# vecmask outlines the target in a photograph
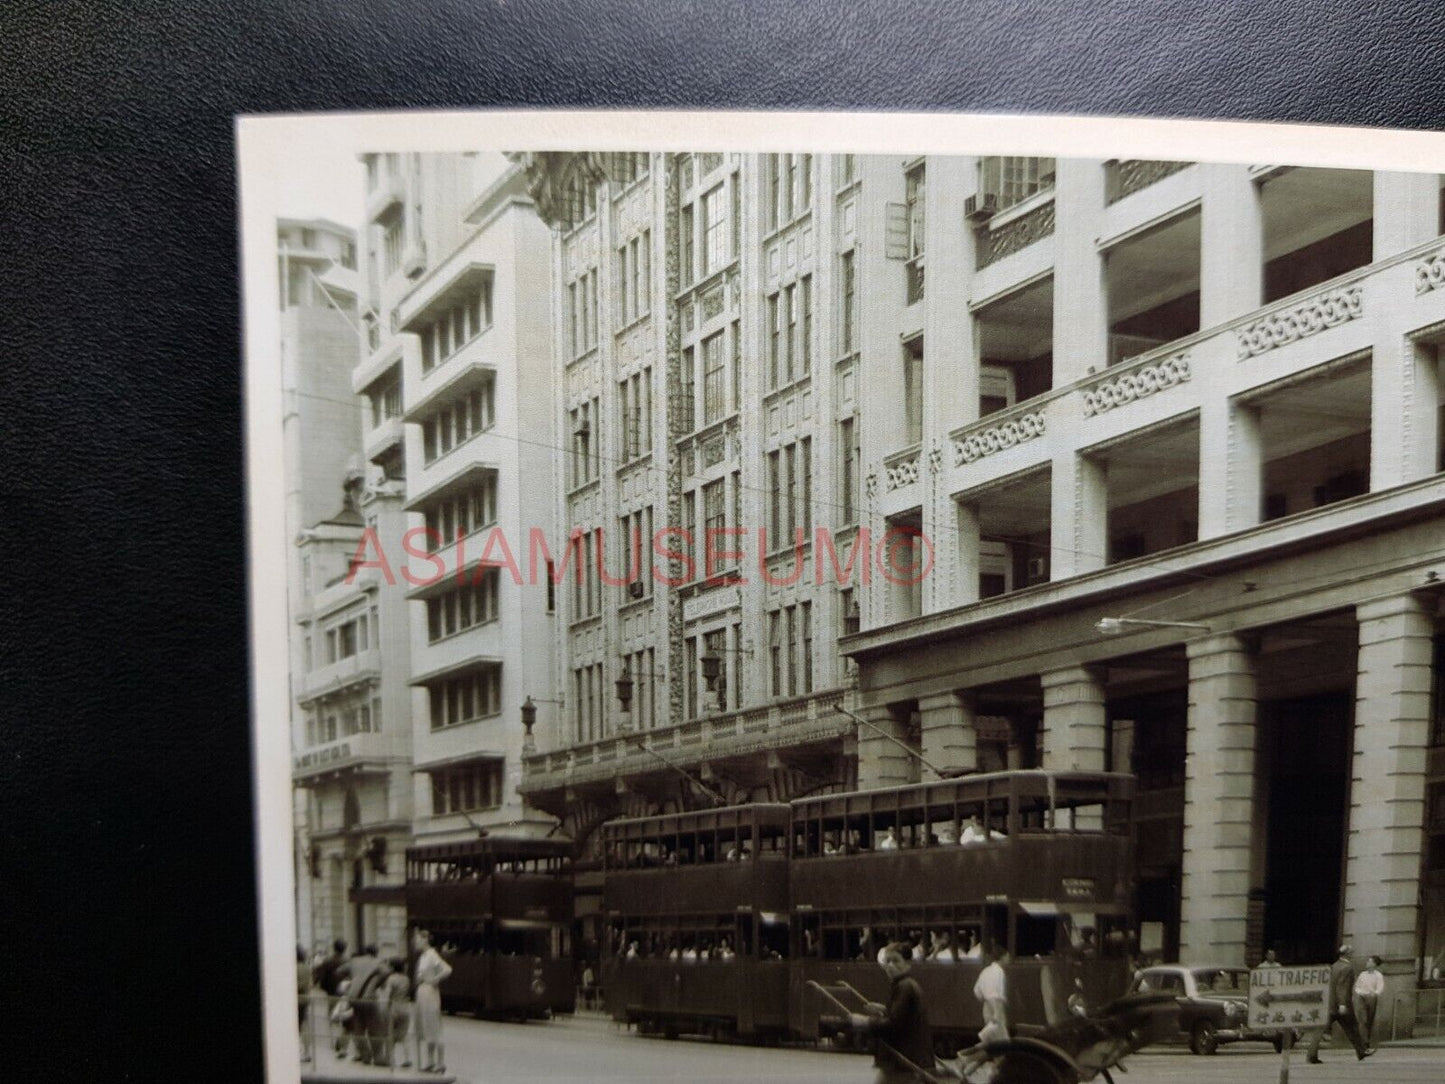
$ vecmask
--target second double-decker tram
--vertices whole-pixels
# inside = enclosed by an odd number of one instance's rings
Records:
[[[609,925],[602,974],[604,1000],[613,1019],[672,1036],[684,1031],[708,1033],[720,1038],[778,1036],[788,1031],[789,861],[790,807],[782,804],[757,804],[612,822],[603,827],[604,869],[603,905]]]
[[[923,988],[931,1024],[942,1045],[971,1041],[982,1024],[981,1007],[971,992],[982,966],[1004,949],[1013,955],[1007,969],[1009,1012],[1015,1022],[1044,1024],[1065,1014],[1068,997],[1076,993],[1096,1007],[1124,993],[1128,980],[1127,940],[1132,863],[1129,811],[1134,779],[1120,774],[1028,770],[975,775],[931,783],[799,800],[793,804],[791,897],[795,934],[790,1013],[796,1032],[811,1037],[826,1029],[827,1008],[807,982],[847,982],[873,1000],[886,1001],[887,980],[877,963],[878,951],[892,943],[914,956],[913,974]]]
[[[425,929],[454,971],[441,986],[443,1009],[498,1016],[543,1017],[554,1011],[573,1012],[576,1003],[570,940],[574,901],[571,841],[540,838],[484,837],[476,840],[416,846],[407,849],[406,899],[408,930]]]

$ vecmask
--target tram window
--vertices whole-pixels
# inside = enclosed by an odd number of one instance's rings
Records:
[[[747,914],[737,915],[737,936],[736,953],[743,958],[752,956],[753,938],[753,916]]]
[[[821,920],[820,916],[816,914],[803,914],[799,920],[799,939],[798,950],[804,956],[814,956],[820,954],[822,947]]]
[[[785,959],[789,954],[789,927],[786,915],[769,912],[761,912],[758,932],[759,944],[759,958],[764,959]]]
[[[1054,955],[1057,940],[1059,921],[1055,916],[1021,914],[1017,916],[1015,930],[1015,955],[1020,957]]]
[[[1009,802],[1007,798],[988,799],[985,810],[986,814],[985,821],[989,840],[1005,838],[1008,830],[1008,812]]]

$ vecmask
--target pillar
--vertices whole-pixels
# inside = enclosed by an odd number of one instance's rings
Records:
[[[1057,388],[1085,376],[1089,370],[1101,370],[1108,365],[1108,311],[1104,260],[1096,245],[1103,232],[1105,185],[1105,172],[1098,160],[1059,158],[1056,163],[1055,229],[1053,385]]]
[[[1392,1010],[1396,990],[1413,986],[1426,786],[1426,759],[1431,712],[1434,597],[1402,595],[1357,605],[1359,640],[1342,928],[1358,955],[1379,954],[1387,980],[1380,1006],[1382,1017]]]
[[[1207,396],[1201,405],[1200,416],[1199,501],[1199,539],[1214,538],[1258,524],[1262,516],[1263,459],[1258,410],[1246,404],[1236,403],[1223,396]]]
[[[1439,450],[1439,406],[1440,400],[1438,348],[1433,344],[1414,341],[1401,334],[1387,311],[1380,313],[1371,356],[1370,490],[1378,490],[1428,477],[1436,472]]]
[[[952,578],[952,605],[960,606],[979,601],[980,549],[981,545],[978,506],[956,501],[954,522],[955,534],[955,566]],[[938,557],[941,563],[942,557],[941,550]],[[939,572],[936,564],[935,575]]]
[[[1253,821],[1255,795],[1257,695],[1254,659],[1247,645],[1236,636],[1222,634],[1188,644],[1189,688],[1183,851],[1180,958],[1245,966],[1250,890],[1257,875],[1256,849],[1264,843],[1256,840]]]
[[[861,708],[858,713],[872,726],[858,725],[858,787],[865,790],[907,784],[911,778],[910,758],[907,752],[896,743],[906,741],[906,728],[900,716],[888,705]]]
[[[1101,568],[1107,564],[1107,544],[1108,493],[1106,464],[1069,450],[1053,459],[1051,471],[1051,581]]]
[[[1263,302],[1264,232],[1260,191],[1245,165],[1203,163],[1198,166],[1201,182],[1200,327],[1211,328],[1259,308]]]
[[[1044,711],[1043,767],[1052,770],[1104,771],[1106,767],[1107,722],[1104,687],[1096,671],[1086,667],[1073,667],[1041,674]]]
[[[1374,182],[1373,260],[1379,261],[1400,253],[1432,239],[1441,233],[1441,195],[1440,176],[1435,173],[1410,173],[1378,171],[1373,174]]]
[[[974,694],[970,691],[950,691],[920,698],[921,732],[924,759],[941,771],[973,771],[977,769],[977,737],[975,727],[976,708]]]

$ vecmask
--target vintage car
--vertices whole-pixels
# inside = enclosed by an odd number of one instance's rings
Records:
[[[1130,988],[1130,993],[1173,994],[1180,1008],[1179,1023],[1181,1034],[1187,1038],[1192,1052],[1201,1055],[1214,1054],[1221,1043],[1251,1041],[1272,1043],[1278,1051],[1284,1041],[1277,1031],[1263,1031],[1247,1026],[1247,1004],[1249,985],[1249,969],[1236,967],[1172,964],[1151,966],[1137,974]]]

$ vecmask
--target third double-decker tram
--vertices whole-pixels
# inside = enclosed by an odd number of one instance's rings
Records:
[[[789,876],[788,850],[790,808],[781,804],[759,804],[611,822],[603,826],[604,870],[603,905],[609,925],[602,972],[603,994],[612,1019],[673,1036],[683,1031],[708,1033],[718,1037],[753,1037],[782,1034],[788,1030]]]
[[[871,999],[886,1001],[887,981],[876,960],[885,944],[901,944],[915,956],[914,976],[923,987],[934,1032],[943,1043],[970,1041],[981,1026],[981,1008],[971,992],[980,970],[993,955],[1005,949],[1014,957],[1006,969],[1011,1020],[1042,1025],[1063,1015],[1068,997],[1076,992],[1094,1007],[1123,994],[1128,982],[1127,940],[1132,867],[1129,809],[1134,779],[1122,774],[1028,770],[974,775],[931,783],[814,798],[793,802],[791,894],[795,933],[790,1013],[796,1032],[815,1037],[827,1008],[807,982],[848,982]]]
[[[487,837],[461,842],[414,846],[407,850],[406,902],[408,930],[426,929],[454,971],[441,986],[443,1008],[492,1015],[540,1018],[554,1011],[572,1012],[576,1004],[570,941],[573,905],[572,841],[540,838]]]

